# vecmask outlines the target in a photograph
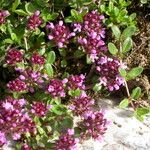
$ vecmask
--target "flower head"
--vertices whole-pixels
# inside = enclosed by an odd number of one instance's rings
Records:
[[[5,23],[6,22],[5,18],[10,15],[8,11],[6,10],[0,10],[0,25]]]
[[[40,11],[36,11],[33,15],[28,18],[28,23],[27,27],[31,30],[33,30],[39,27],[42,23],[42,19],[40,17]]]
[[[23,59],[23,55],[22,51],[17,50],[13,48],[13,49],[8,50],[8,51],[5,58],[6,59],[6,63],[10,65],[15,65],[17,63],[22,61]]]
[[[50,31],[49,36],[48,34],[48,39],[53,41],[55,44],[56,45],[60,48],[66,47],[67,43],[68,45],[69,39],[74,36],[75,36],[75,33],[72,32],[72,34],[69,30],[69,28],[68,28],[64,25],[63,21],[59,21],[59,23],[55,25],[53,23],[49,23],[47,26],[47,27]]]

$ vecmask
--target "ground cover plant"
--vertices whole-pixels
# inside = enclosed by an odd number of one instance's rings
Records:
[[[128,10],[132,5],[131,1],[120,0],[36,0],[31,1],[23,0],[1,0],[0,5],[0,85],[0,145],[1,147],[10,140],[14,141],[15,150],[78,150],[77,145],[87,139],[92,138],[101,142],[110,122],[105,116],[104,110],[98,111],[94,110],[95,100],[91,93],[104,96],[124,90],[127,92],[119,105],[120,108],[132,107],[134,111],[134,116],[142,122],[144,119],[144,115],[149,114],[150,111],[146,106],[140,105],[139,100],[141,96],[142,90],[139,86],[130,87],[128,83],[140,76],[144,69],[142,66],[129,67],[126,59],[131,52],[134,44],[133,38],[139,31],[137,23],[137,17],[135,12],[130,13]],[[139,1],[139,6],[147,5],[146,1]]]

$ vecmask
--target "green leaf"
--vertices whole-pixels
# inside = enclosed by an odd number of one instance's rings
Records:
[[[75,57],[80,58],[86,54],[81,50],[76,50],[74,54]]]
[[[141,67],[136,67],[134,68],[130,71],[129,72],[127,75],[127,80],[129,80],[133,79],[138,76],[143,72],[143,68]]]
[[[72,9],[71,12],[71,17],[72,15],[75,19],[78,15],[78,12],[74,9]]]
[[[144,116],[150,113],[150,109],[148,108],[137,108],[135,112],[134,111],[134,115],[138,120],[143,121],[144,121]]]
[[[46,65],[45,63],[45,68],[48,75],[48,76],[52,77],[54,73],[53,68],[51,64],[47,63]]]
[[[126,98],[122,100],[119,105],[120,108],[126,108],[129,104],[129,100]]]
[[[47,55],[47,63],[52,64],[55,62],[56,56],[54,51],[50,51]]]
[[[121,39],[125,39],[129,37],[130,37],[135,34],[136,28],[137,27],[132,26],[127,27],[123,32],[121,36],[123,38]]]
[[[126,77],[127,73],[125,69],[119,68],[119,72],[122,77]]]
[[[108,47],[109,51],[112,55],[116,55],[118,52],[118,50],[114,44],[110,42],[109,44],[108,42]]]
[[[62,130],[70,128],[70,130],[73,126],[73,118],[69,117],[64,118],[60,123],[60,127],[61,125]]]
[[[93,87],[93,91],[96,92],[100,91],[102,87],[101,84],[98,83],[94,85],[96,86]]]
[[[21,16],[28,16],[28,15],[24,10],[20,9],[17,9],[19,10],[15,10],[15,14],[16,13]]]
[[[12,5],[12,12],[14,12],[19,5],[21,1],[19,0],[15,0],[15,1]]]
[[[25,9],[27,12],[28,13],[31,15],[33,13],[37,10],[34,5],[30,2],[29,2],[25,4]]]
[[[66,113],[66,108],[62,105],[53,105],[52,109],[50,111],[58,115],[61,115]]]
[[[141,0],[141,3],[144,4],[148,3],[148,0]]]
[[[41,135],[43,134],[47,134],[46,133],[42,127],[38,125],[36,127],[38,131]]]
[[[119,28],[117,27],[119,26],[113,25],[111,28],[114,35],[115,35],[116,39],[119,39],[121,34],[121,32]]]
[[[76,96],[80,96],[81,92],[81,90],[79,89],[75,89],[77,90],[69,90],[68,94],[71,96],[76,97]]]
[[[64,68],[67,66],[67,61],[65,59],[61,61],[61,67]]]
[[[87,64],[91,64],[92,62],[92,60],[89,55],[86,55],[86,62]]]
[[[123,48],[122,52],[125,53],[131,50],[132,46],[133,46],[132,41],[133,40],[129,37],[127,38],[126,39],[123,44]]]
[[[133,90],[131,96],[134,100],[136,100],[140,97],[141,93],[141,89],[142,88],[138,87],[134,89]]]

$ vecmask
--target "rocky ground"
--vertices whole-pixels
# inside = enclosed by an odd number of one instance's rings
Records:
[[[124,109],[119,109],[116,104],[113,103],[113,100],[103,99],[104,100],[100,100],[97,102],[98,106],[99,106],[106,109],[106,118],[107,118],[113,122],[109,125],[109,126],[104,138],[104,141],[100,143],[91,139],[87,141],[86,140],[83,144],[79,145],[79,150],[150,150],[150,116],[147,116],[147,117],[143,123],[138,121],[133,116],[132,118],[133,113],[132,110],[128,109],[122,110]],[[4,146],[2,150],[13,150],[11,147],[11,142],[10,145]]]
[[[94,142],[92,139],[84,142],[81,146],[80,144],[80,150],[150,150],[150,116],[147,116],[147,117],[143,123],[141,122],[140,122],[133,117],[132,118],[133,112],[129,109],[123,110],[116,107],[118,106],[114,104],[112,100],[106,100],[108,99],[104,100],[101,100],[98,102],[99,106],[106,109],[106,116],[109,120],[113,121],[112,122],[108,129],[106,135],[105,133],[104,141],[100,143],[98,142]]]

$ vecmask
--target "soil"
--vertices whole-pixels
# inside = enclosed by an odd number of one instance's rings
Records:
[[[134,43],[134,47],[133,49],[127,58],[126,61],[129,67],[131,68],[139,66],[141,66],[145,69],[144,70],[141,76],[134,81],[133,81],[129,84],[132,85],[131,87],[139,86],[142,87],[143,91],[142,99],[147,100],[147,104],[148,102],[150,105],[150,4],[144,5],[145,6],[141,6],[135,1],[133,1],[132,8],[131,7],[129,11],[136,12],[137,14],[137,22],[139,30],[139,32],[133,39]],[[146,103],[145,101],[144,103]]]

